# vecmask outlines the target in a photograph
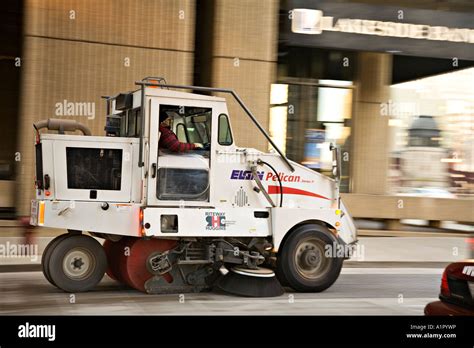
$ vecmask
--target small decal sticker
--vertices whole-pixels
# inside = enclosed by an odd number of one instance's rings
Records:
[[[206,212],[205,214],[205,218],[207,223],[206,228],[206,230],[225,230],[226,228],[226,224],[225,213],[219,212]]]

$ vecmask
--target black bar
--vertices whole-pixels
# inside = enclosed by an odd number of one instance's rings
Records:
[[[355,344],[377,344],[378,346],[408,344],[417,347],[421,346],[430,347],[441,345],[449,347],[472,347],[472,329],[474,325],[473,317],[361,316],[264,316],[249,312],[249,316],[158,316],[121,316],[4,316],[0,317],[1,336],[0,343],[2,348],[17,345],[47,346],[75,344],[84,346],[92,344],[127,344],[130,348],[142,344],[150,344],[154,347],[163,347],[178,344],[185,344],[190,347],[200,343],[225,347],[229,344],[237,344],[242,347],[251,344],[270,344],[274,347],[280,346],[293,347],[297,344],[305,344],[305,347],[320,347],[322,343],[351,347]],[[55,336],[53,341],[46,338],[19,337],[19,331],[32,325],[54,325]],[[429,338],[422,335],[436,333],[454,335],[456,337]],[[413,334],[421,334],[423,337],[408,337]]]
[[[144,134],[145,116],[145,88],[143,84],[141,87],[141,111],[140,109],[141,115],[141,123],[140,127],[141,127],[140,133],[139,144],[139,154],[138,167],[142,167],[144,166],[143,159],[143,138]]]

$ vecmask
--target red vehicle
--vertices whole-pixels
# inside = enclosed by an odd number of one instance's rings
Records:
[[[441,289],[439,297],[440,301],[437,301],[427,304],[424,310],[425,315],[434,316],[444,316],[465,315],[474,316],[474,259],[452,263],[446,267],[442,277],[441,285]]]

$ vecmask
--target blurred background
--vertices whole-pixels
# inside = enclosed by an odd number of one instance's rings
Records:
[[[467,0],[334,0],[330,1],[304,0],[227,1],[223,0],[66,0],[4,0],[0,5],[0,92],[0,211],[5,226],[18,226],[5,221],[28,216],[34,189],[33,122],[51,117],[65,117],[84,123],[97,135],[104,135],[105,103],[100,97],[134,89],[134,82],[146,76],[164,76],[168,83],[230,88],[236,90],[289,158],[330,176],[332,162],[329,143],[334,142],[342,147],[343,174],[341,191],[349,209],[361,228],[383,231],[417,230],[421,224],[429,231],[447,230],[473,231],[474,213],[474,2]],[[231,119],[238,146],[269,150],[267,142],[249,131],[250,125],[233,101],[229,101]],[[312,13],[295,20],[293,9],[317,9],[323,17],[332,18],[332,25],[311,32]],[[58,115],[58,107],[67,109],[68,103],[93,106],[93,113],[75,109]],[[387,23],[415,24],[374,34]],[[437,39],[427,39],[432,33]]]
[[[442,271],[451,262],[474,257],[474,4],[472,0],[90,0],[1,0],[0,5],[0,295],[0,313],[17,314],[225,314],[374,314],[421,315],[426,303],[437,299]],[[343,273],[332,289],[319,294],[299,294],[296,303],[285,307],[280,300],[260,302],[211,294],[196,294],[177,306],[176,296],[149,297],[125,288],[105,276],[98,290],[81,295],[77,304],[48,283],[40,271],[41,254],[48,243],[64,230],[29,227],[30,201],[34,195],[34,122],[50,118],[74,119],[92,130],[93,135],[105,135],[106,102],[100,97],[135,90],[134,82],[148,76],[163,76],[168,83],[228,88],[237,92],[289,158],[325,175],[331,175],[332,159],[328,144],[337,143],[342,149],[342,196],[358,226],[358,253],[344,263]],[[227,99],[236,145],[271,150],[233,100]],[[10,248],[28,251],[18,256]]]

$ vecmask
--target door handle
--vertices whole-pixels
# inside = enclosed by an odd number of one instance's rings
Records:
[[[157,165],[158,164],[154,163],[152,165],[152,170],[151,177],[154,178],[156,177]]]
[[[44,189],[47,190],[50,188],[50,176],[47,174],[45,174],[44,177]]]

